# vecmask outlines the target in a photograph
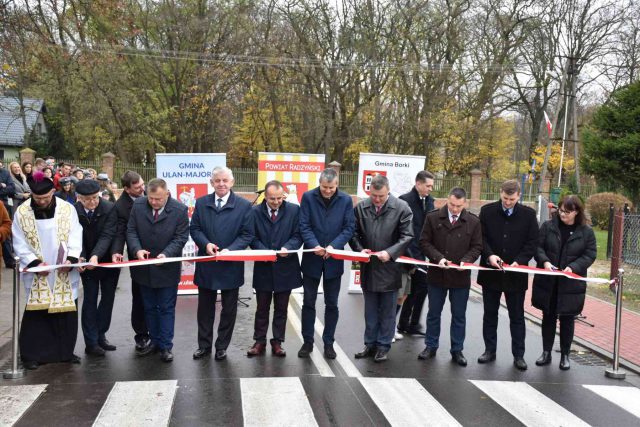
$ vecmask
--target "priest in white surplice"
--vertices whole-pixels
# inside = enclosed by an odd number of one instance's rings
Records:
[[[79,363],[80,358],[73,354],[77,336],[78,322],[76,303],[79,280],[79,272],[75,269],[61,268],[50,272],[34,273],[24,272],[20,275],[27,294],[27,303],[23,317],[19,340],[21,357],[25,368],[36,369],[39,364],[58,362]],[[14,251],[19,258],[21,269],[50,264],[75,263],[80,257],[82,246],[82,228],[79,223],[75,208],[67,202],[53,196],[55,190],[52,181],[40,173],[34,173],[33,180],[30,184],[32,195],[30,202],[24,203],[16,210],[12,227]]]

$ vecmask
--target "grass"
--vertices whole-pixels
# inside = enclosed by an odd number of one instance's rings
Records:
[[[597,260],[601,260],[606,261],[607,243],[608,234],[607,230],[601,230],[597,228],[593,228],[595,235],[597,243]]]

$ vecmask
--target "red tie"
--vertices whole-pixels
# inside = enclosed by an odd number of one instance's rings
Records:
[[[157,221],[158,217],[158,210],[154,210],[154,221]]]
[[[381,210],[381,206],[376,206],[376,215],[379,215]]]
[[[457,215],[452,215],[452,218],[451,225],[455,225],[455,224],[457,221]]]
[[[275,222],[277,215],[276,217],[276,212],[275,210],[271,210],[271,221],[274,222]]]

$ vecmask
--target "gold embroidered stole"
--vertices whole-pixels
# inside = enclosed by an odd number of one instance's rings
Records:
[[[33,280],[27,303],[26,310],[42,310],[47,309],[49,313],[76,311],[76,306],[73,299],[72,288],[69,277],[69,273],[56,270],[51,274],[55,274],[55,279],[53,292],[51,292],[46,276],[35,274]],[[19,222],[27,241],[41,261],[44,261],[34,213],[29,203],[24,203],[17,209],[20,211]],[[71,225],[71,213],[72,205],[65,203],[59,203],[56,207],[56,214],[55,212],[57,245],[68,241]]]

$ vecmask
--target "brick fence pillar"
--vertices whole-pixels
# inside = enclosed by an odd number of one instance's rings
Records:
[[[33,165],[35,158],[36,153],[33,149],[27,148],[19,151],[19,159],[21,166],[24,162],[28,162]]]
[[[115,157],[117,157],[113,154],[114,153],[108,152],[102,155],[102,172],[107,174],[108,175],[110,180],[113,180],[114,173]]]
[[[550,173],[548,173],[543,180],[542,187],[542,193],[549,201],[550,195],[550,193],[551,183],[553,179],[553,175]]]
[[[336,161],[333,161],[328,164],[328,168],[331,168],[334,169],[339,175],[342,167],[341,163],[340,163]]]
[[[478,169],[474,169],[470,172],[471,176],[471,183],[470,196],[470,200],[481,200],[481,192],[482,172]]]

